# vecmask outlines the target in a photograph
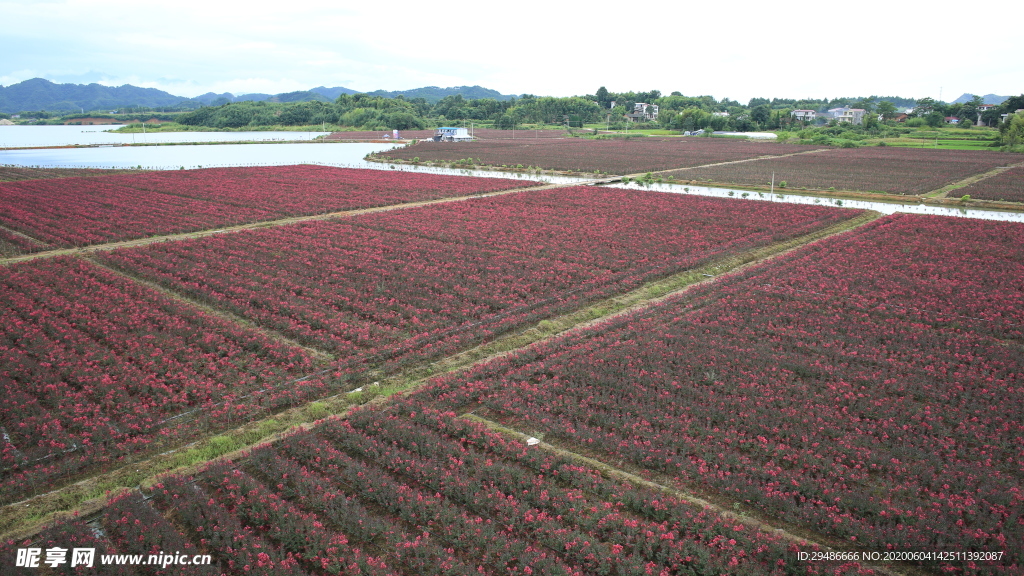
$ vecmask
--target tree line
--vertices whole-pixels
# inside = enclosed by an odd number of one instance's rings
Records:
[[[862,108],[869,112],[865,117],[865,129],[873,130],[879,121],[893,121],[902,110],[910,109],[914,124],[938,126],[951,116],[973,124],[980,118],[985,125],[999,126],[1002,114],[1024,107],[1024,95],[1012,97],[999,106],[981,112],[981,97],[965,103],[943,103],[930,98],[913,99],[894,96],[823,99],[752,98],[745,104],[728,98],[716,99],[711,96],[686,96],[677,91],[665,96],[658,90],[634,92],[612,92],[601,86],[594,94],[566,97],[537,96],[528,94],[508,99],[482,98],[468,99],[460,94],[448,95],[433,104],[423,97],[412,98],[367,94],[342,94],[332,101],[324,99],[297,102],[247,101],[228,102],[183,113],[152,114],[186,126],[219,129],[262,129],[278,126],[298,126],[329,125],[330,129],[349,128],[364,130],[407,130],[473,122],[501,129],[542,125],[559,125],[578,128],[588,124],[620,129],[630,125],[626,115],[634,111],[635,103],[658,105],[658,117],[642,120],[645,127],[685,131],[701,129],[719,131],[795,130],[828,123],[827,118],[805,123],[794,120],[791,111],[801,109],[822,112],[839,107]]]

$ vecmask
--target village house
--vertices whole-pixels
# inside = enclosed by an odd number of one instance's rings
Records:
[[[866,113],[866,109],[848,108],[844,108],[834,117],[840,122],[848,122],[857,125],[861,124]]]
[[[639,102],[634,104],[634,111],[631,113],[624,116],[633,122],[657,120],[658,114],[658,105]]]
[[[1005,122],[1011,113],[1005,113],[1000,115],[1001,121]],[[1019,114],[1024,113],[1024,109],[1017,109],[1016,111],[1011,114]]]
[[[808,122],[812,122],[816,119],[817,113],[813,110],[795,110],[791,112],[791,116],[798,121]]]

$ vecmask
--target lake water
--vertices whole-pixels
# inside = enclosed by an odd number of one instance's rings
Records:
[[[45,146],[136,144],[222,142],[245,141],[284,141],[311,140],[330,132],[253,131],[249,132],[173,132],[126,134],[105,132],[109,130],[118,128],[122,125],[72,126],[0,126],[0,148],[38,147]]]
[[[366,162],[363,158],[370,152],[378,152],[394,148],[396,144],[366,143],[269,143],[261,144],[177,145],[171,146],[126,146],[89,148],[0,150],[0,165],[60,167],[127,168],[140,166],[151,169],[171,169],[207,167],[311,164],[358,168],[536,180],[558,184],[588,182],[586,178],[481,171]],[[853,209],[868,209],[887,214],[899,212],[1024,222],[1024,213],[956,208],[911,203],[881,202],[806,196],[791,193],[775,194],[716,188],[663,184],[640,185],[631,183],[617,187],[640,188],[675,193],[762,201],[837,206]],[[245,133],[209,133],[219,137]],[[70,127],[27,127],[61,129]],[[263,134],[283,134],[278,131]],[[13,127],[0,127],[1,131]]]
[[[128,168],[140,166],[151,169],[169,169],[232,166],[312,164],[325,164],[341,166],[364,167],[369,164],[362,159],[366,154],[391,149],[394,144],[290,143],[269,143],[265,144],[238,144],[151,146],[134,146],[0,150],[0,164],[52,167]]]
[[[367,162],[363,159],[367,154],[396,148],[396,144],[315,142],[309,143],[225,144],[209,145],[129,146],[80,148],[51,148],[0,150],[0,165],[82,168],[141,168],[163,170],[239,166],[260,166],[310,164],[328,165],[341,167],[409,171],[455,175],[469,175],[493,178],[529,179],[559,184],[588,181],[582,178],[483,171]]]

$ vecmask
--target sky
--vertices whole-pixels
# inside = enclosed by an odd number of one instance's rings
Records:
[[[0,0],[0,86],[38,77],[61,83],[133,84],[191,98],[207,92],[274,93],[338,86],[363,91],[478,85],[505,93],[564,96],[592,94],[602,85],[612,92],[656,90],[747,102],[750,98],[829,98],[877,95],[952,100],[964,93],[1011,95],[1024,94],[1024,60],[1020,59],[1020,39],[997,20],[938,9],[934,2],[897,3],[869,0],[852,4],[799,1],[784,5],[763,2],[722,4],[654,0],[639,4],[526,0],[498,2],[476,0],[356,2],[312,0],[242,4],[210,0],[132,0]],[[987,14],[1013,14],[1018,8],[1007,0],[993,0],[984,4]]]

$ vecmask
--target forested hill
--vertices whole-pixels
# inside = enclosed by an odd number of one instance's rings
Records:
[[[447,96],[461,95],[465,100],[492,99],[500,101],[507,101],[519,97],[515,95],[504,95],[497,91],[477,86],[465,86],[442,88],[431,86],[403,91],[390,91],[378,90],[367,94],[374,96],[380,96],[388,98],[393,98],[400,96],[407,99],[418,98],[423,98],[430,104],[435,104]]]
[[[982,104],[986,104],[997,105],[1001,104],[1009,98],[1009,96],[1003,96],[992,94],[987,94],[982,97]],[[972,101],[975,95],[970,93],[965,93],[951,103],[957,103],[964,104]]]
[[[130,85],[111,87],[93,83],[88,85],[72,84],[57,84],[41,78],[36,78],[5,87],[0,86],[0,112],[13,113],[24,111],[76,111],[109,110],[129,106],[140,106],[152,108],[172,107],[181,102],[184,98],[153,88],[142,88]]]
[[[107,112],[120,108],[135,108],[194,110],[203,106],[217,106],[229,103],[249,101],[290,102],[333,102],[342,94],[352,95],[359,92],[350,88],[320,86],[307,90],[278,94],[252,93],[237,95],[211,92],[192,98],[178,96],[153,88],[142,88],[131,85],[113,87],[96,84],[58,84],[39,77],[5,87],[0,86],[0,112],[7,113],[46,111],[56,112],[103,111]],[[402,91],[375,90],[371,95],[389,98],[400,96],[406,99],[422,98],[429,104],[435,104],[447,96],[459,95],[468,100],[490,98],[500,101],[511,100],[514,96],[478,86],[464,86],[443,88],[430,86]]]

